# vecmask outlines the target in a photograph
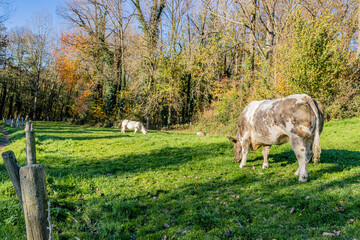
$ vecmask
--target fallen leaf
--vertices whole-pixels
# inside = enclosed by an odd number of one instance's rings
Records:
[[[335,230],[332,232],[334,232],[336,236],[340,236],[342,234],[341,231],[337,231]]]
[[[339,207],[339,211],[342,212],[344,211],[344,208],[343,207]]]
[[[290,214],[292,214],[296,211],[294,210],[296,209],[292,208],[291,207]]]
[[[354,223],[355,220],[354,219],[350,219],[348,222],[349,224]]]
[[[335,234],[333,233],[325,232],[324,231],[322,235],[325,236],[335,236]]]
[[[309,200],[310,198],[310,196],[306,196],[306,198],[304,199]]]
[[[340,203],[340,205],[343,205],[344,201],[345,200],[341,200]]]
[[[255,166],[253,166],[252,169],[255,170]]]
[[[164,227],[167,228],[171,227],[166,223],[164,223]]]
[[[163,240],[167,240],[168,239],[167,235],[164,235]]]

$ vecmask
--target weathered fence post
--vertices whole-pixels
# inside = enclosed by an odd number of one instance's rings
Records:
[[[21,123],[21,127],[23,130],[24,126],[24,118],[22,116],[21,121],[22,121]]]
[[[13,151],[8,151],[3,153],[2,152],[2,156],[4,164],[7,170],[11,180],[15,189],[15,191],[19,200],[21,207],[23,207],[22,200],[21,189],[20,185],[19,172],[19,166],[17,165],[17,161]]]
[[[27,240],[47,240],[52,239],[51,233],[50,212],[50,202],[49,202],[46,188],[45,171],[44,165],[36,163],[35,134],[33,130],[32,123],[27,121],[25,126],[26,140],[26,161],[28,166],[24,166],[19,169],[14,153],[11,150],[2,154],[5,166],[8,172],[23,210],[26,227]],[[19,119],[16,120],[19,124]],[[12,121],[13,124],[14,119]]]
[[[17,128],[20,128],[21,129],[20,121],[18,117],[17,119]]]
[[[10,126],[13,127],[14,127],[14,119],[12,117]]]
[[[33,164],[35,165],[25,166],[20,169],[20,181],[23,204],[24,215],[26,226],[27,240],[46,240],[51,238],[50,231],[51,226],[49,226],[48,211],[49,206],[47,193],[46,189],[45,174],[45,170],[44,165],[40,164]]]
[[[35,134],[33,130],[33,127],[31,122],[27,121],[25,124],[26,143],[26,161],[27,165],[36,164],[36,157],[35,140]]]

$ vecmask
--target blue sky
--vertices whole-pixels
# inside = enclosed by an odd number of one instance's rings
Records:
[[[46,12],[52,16],[52,23],[54,27],[58,29],[62,22],[60,17],[56,15],[56,7],[63,5],[64,0],[11,0],[11,4],[14,9],[14,13],[10,17],[5,23],[5,25],[9,30],[14,27],[19,27],[24,26],[31,22],[33,15],[37,12]]]

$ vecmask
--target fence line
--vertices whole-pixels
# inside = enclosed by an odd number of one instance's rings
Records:
[[[45,168],[43,164],[36,164],[35,132],[34,132],[32,124],[30,121],[25,121],[26,146],[20,153],[17,160],[13,151],[9,151],[2,153],[4,163],[14,187],[24,214],[26,226],[27,240],[52,240],[52,228],[50,218],[50,202],[48,198],[46,187],[46,180]],[[18,117],[16,120],[3,118],[4,124],[12,127],[23,128],[23,118],[21,124]],[[26,166],[21,166],[18,162],[18,160],[25,149],[26,149]]]

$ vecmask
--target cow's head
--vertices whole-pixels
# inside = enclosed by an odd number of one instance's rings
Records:
[[[234,150],[235,156],[234,161],[236,162],[240,162],[242,158],[242,147],[240,142],[238,138],[236,137],[232,138],[234,137],[227,136],[228,139],[232,142],[233,142],[234,146]]]
[[[147,134],[147,130],[142,123],[140,126],[141,131],[145,136]]]

